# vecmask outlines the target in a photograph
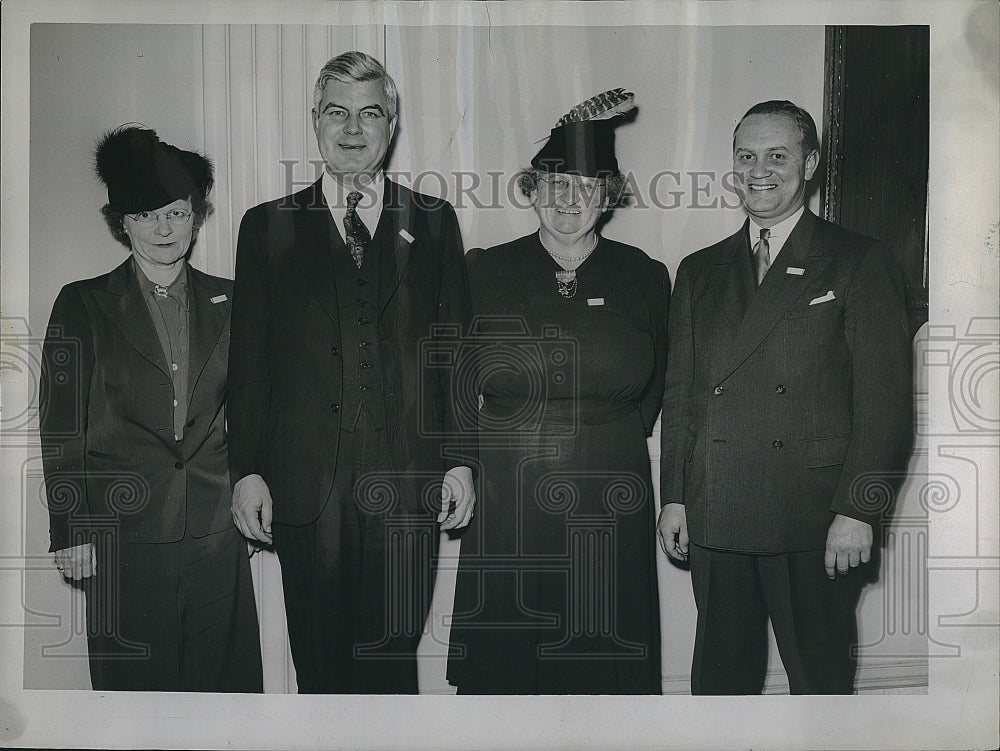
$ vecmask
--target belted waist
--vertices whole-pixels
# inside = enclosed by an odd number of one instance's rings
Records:
[[[612,423],[639,409],[639,401],[612,401],[593,399],[564,399],[542,400],[484,396],[482,409],[487,415],[511,419],[516,416],[519,424],[525,426],[531,424],[574,425],[572,424],[598,425]]]

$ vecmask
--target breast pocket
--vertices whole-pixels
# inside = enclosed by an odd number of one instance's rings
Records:
[[[832,299],[816,303],[803,306],[798,306],[787,311],[783,317],[786,320],[791,320],[803,318],[808,318],[820,316],[833,316],[840,315],[843,309],[842,301],[838,299]]]

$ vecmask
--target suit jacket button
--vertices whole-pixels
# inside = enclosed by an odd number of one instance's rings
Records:
[[[781,449],[783,446],[783,442],[780,440],[774,440],[772,446],[776,449]]]
[[[331,346],[331,353],[334,357],[339,356],[340,351],[338,347],[337,346],[333,346],[332,348]]]
[[[718,395],[722,395],[724,391],[724,389],[721,385],[714,387],[713,393],[718,396]]]
[[[780,384],[778,385],[777,385],[775,389],[776,393],[780,394],[784,394],[786,392],[786,388],[784,385]]]
[[[174,464],[175,468],[179,470],[184,468],[184,462],[183,460],[179,460]]]
[[[332,403],[330,407],[331,411],[335,413],[339,411],[341,406],[337,403]]]

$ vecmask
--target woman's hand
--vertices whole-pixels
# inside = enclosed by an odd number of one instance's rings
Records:
[[[85,543],[85,544],[59,550],[54,553],[55,565],[65,578],[71,580],[79,580],[93,576],[97,572],[96,551],[93,543]]]

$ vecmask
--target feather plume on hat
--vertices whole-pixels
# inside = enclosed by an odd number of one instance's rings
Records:
[[[577,105],[559,119],[556,124],[556,128],[569,122],[610,119],[633,110],[636,106],[634,93],[619,87],[598,94]]]
[[[635,109],[635,95],[622,87],[603,92],[580,103],[560,118],[551,131],[548,139],[531,161],[532,168],[548,172],[559,172],[599,178],[607,177],[618,173],[619,169],[614,146],[614,131],[618,123],[614,119]]]

